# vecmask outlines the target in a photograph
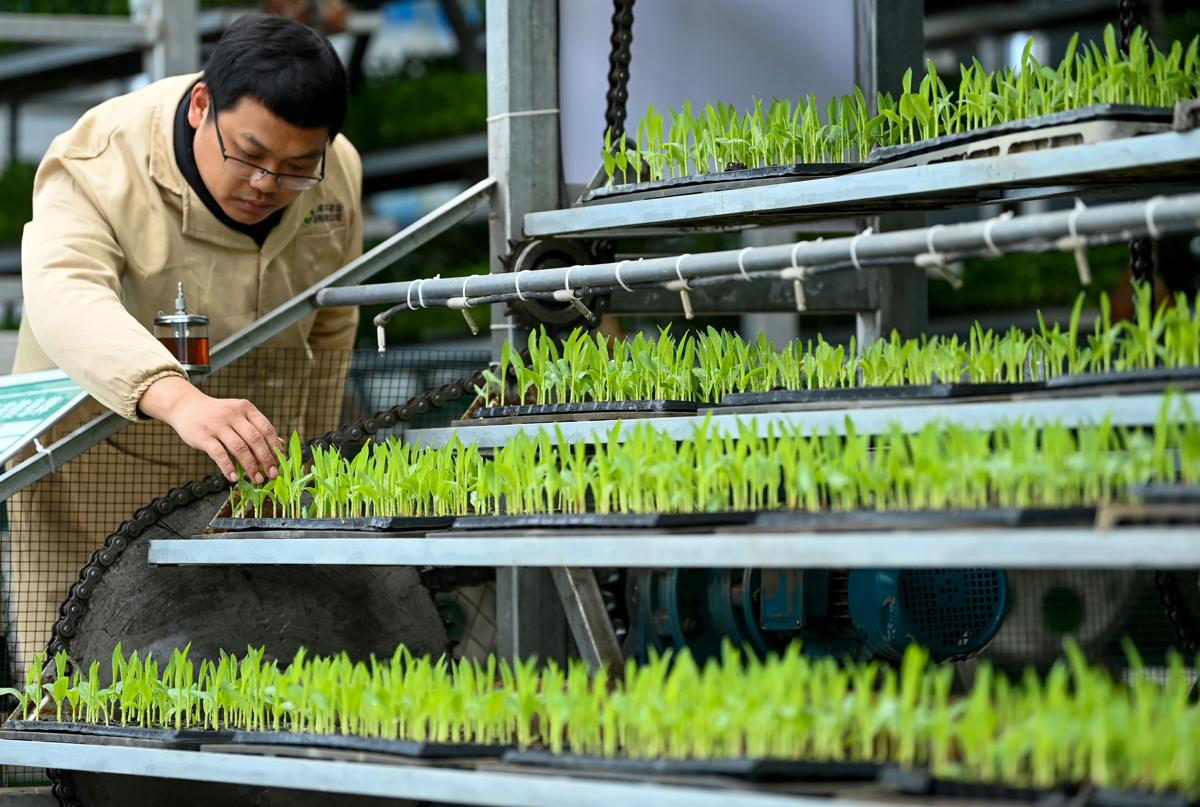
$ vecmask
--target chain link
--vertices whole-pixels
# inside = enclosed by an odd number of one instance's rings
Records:
[[[1156,571],[1155,576],[1155,583],[1167,618],[1186,652],[1192,655],[1200,653],[1200,626],[1185,604],[1183,592],[1180,588],[1180,575],[1166,571]],[[1200,582],[1200,574],[1197,574],[1198,582]]]
[[[1120,48],[1122,52],[1127,52],[1133,32],[1142,22],[1142,14],[1144,10],[1144,0],[1119,0],[1118,4],[1119,12],[1120,38]]]
[[[634,0],[614,0],[614,12],[612,18],[611,48],[609,62],[607,105],[606,116],[607,130],[611,131],[613,143],[618,142],[625,132],[625,125],[627,116],[628,88],[630,73],[633,15]]]

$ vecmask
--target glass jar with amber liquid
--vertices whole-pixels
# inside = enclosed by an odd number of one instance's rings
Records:
[[[166,315],[160,311],[154,322],[154,333],[159,342],[164,345],[183,366],[184,370],[190,375],[203,375],[209,372],[209,354],[208,317],[188,312],[182,282],[177,285],[177,295],[174,312]]]

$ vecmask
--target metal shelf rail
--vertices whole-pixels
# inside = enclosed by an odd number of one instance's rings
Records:
[[[795,222],[839,215],[879,213],[897,209],[929,209],[1091,193],[1117,192],[1144,197],[1162,188],[1193,184],[1200,173],[1200,130],[1190,130],[965,161],[891,169],[885,167],[831,177],[657,199],[617,202],[527,213],[523,229],[529,237],[610,236],[649,227],[731,227],[774,218]]]
[[[397,565],[529,567],[678,567],[701,568],[748,567],[781,568],[959,568],[993,566],[1014,569],[1078,568],[1099,569],[1152,568],[1194,568],[1200,565],[1200,532],[1194,528],[1153,526],[1099,530],[1090,527],[808,532],[772,532],[759,528],[733,528],[712,533],[620,530],[563,533],[550,531],[478,531],[413,536],[324,533],[318,531],[260,532],[251,537],[230,538],[229,533],[185,539],[151,540],[148,562],[161,565],[279,565],[384,566]]]
[[[984,429],[1019,420],[1030,423],[1060,423],[1071,427],[1102,422],[1106,418],[1118,426],[1141,426],[1155,423],[1169,394],[1159,393],[1101,396],[1083,394],[1061,398],[1033,397],[1017,400],[948,402],[944,399],[850,409],[845,408],[740,414],[716,414],[719,409],[692,416],[664,416],[624,419],[617,440],[623,440],[634,424],[648,422],[661,431],[681,440],[692,436],[697,428],[708,423],[714,435],[737,434],[739,422],[754,421],[759,436],[766,436],[777,425],[801,426],[815,433],[845,433],[847,423],[852,423],[857,433],[871,435],[884,433],[897,424],[906,431],[915,431],[932,422],[954,423]],[[410,430],[405,439],[431,448],[449,443],[456,434],[464,443],[474,443],[480,448],[497,448],[520,432],[532,436],[549,425],[541,422]],[[607,443],[616,423],[612,419],[555,423],[567,443]],[[1200,392],[1181,393],[1176,400],[1200,412]]]
[[[231,753],[209,750],[190,751],[120,746],[0,739],[0,759],[13,765],[300,790],[361,797],[399,797],[437,802],[500,807],[559,807],[565,803],[580,807],[609,807],[614,804],[665,807],[727,807],[731,798],[748,807],[817,807],[831,803],[828,797],[769,794],[723,788],[596,779],[505,769],[462,769],[416,765],[341,761]],[[884,803],[846,797],[832,802],[839,807],[883,807]]]

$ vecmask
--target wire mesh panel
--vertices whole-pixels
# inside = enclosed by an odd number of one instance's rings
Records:
[[[21,677],[33,654],[45,648],[61,605],[85,564],[113,530],[139,508],[170,489],[213,473],[217,468],[204,453],[187,447],[169,427],[155,420],[132,424],[7,501],[7,527],[0,542],[4,612],[5,678]],[[248,355],[200,383],[209,395],[249,399],[270,419],[282,436],[297,431],[307,440],[478,370],[488,362],[488,351],[393,350],[388,353],[262,349]],[[90,400],[40,440],[46,446],[102,412],[99,406]],[[5,785],[37,780],[38,772],[11,768],[0,777]],[[446,422],[462,412],[449,408],[426,415],[426,420]]]

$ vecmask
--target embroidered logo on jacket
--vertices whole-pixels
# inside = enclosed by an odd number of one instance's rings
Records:
[[[303,220],[302,224],[307,225],[317,223],[342,222],[344,209],[343,205],[338,202],[320,203],[310,211]]]

